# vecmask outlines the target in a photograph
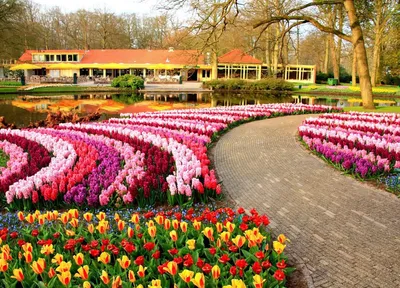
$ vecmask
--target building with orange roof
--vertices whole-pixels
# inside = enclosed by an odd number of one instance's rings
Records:
[[[14,68],[22,64],[32,64],[32,69],[25,69],[25,74],[30,80],[35,77],[58,78],[71,78],[75,74],[79,77],[85,77],[89,79],[105,78],[109,79],[126,74],[138,75],[144,77],[148,82],[157,81],[177,81],[181,76],[184,81],[205,81],[218,78],[230,79],[234,78],[250,80],[258,80],[267,76],[268,67],[260,60],[246,53],[239,49],[235,49],[219,57],[217,75],[212,75],[212,69],[209,54],[204,54],[197,50],[176,50],[171,48],[167,50],[125,49],[108,49],[104,50],[98,49],[86,50],[26,50]],[[286,80],[292,81],[315,82],[315,66],[309,65],[287,65],[281,68],[280,76]]]

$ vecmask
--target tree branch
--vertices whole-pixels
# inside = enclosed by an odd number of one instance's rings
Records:
[[[335,1],[324,1],[312,2],[305,4],[305,5],[294,8],[288,11],[286,14],[289,15],[294,12],[303,10],[304,9],[315,6],[330,5],[338,5],[343,4],[343,0],[337,0]]]

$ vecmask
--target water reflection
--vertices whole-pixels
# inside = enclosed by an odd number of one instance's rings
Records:
[[[20,127],[39,120],[45,119],[47,112],[53,112],[60,111],[77,113],[81,115],[92,113],[96,111],[103,113],[102,119],[106,119],[111,117],[115,117],[120,113],[132,113],[156,111],[171,109],[203,108],[221,106],[274,103],[293,103],[316,104],[328,105],[338,107],[355,107],[361,105],[361,98],[336,96],[294,95],[285,95],[277,94],[273,95],[266,93],[246,93],[236,92],[214,93],[192,93],[172,92],[154,93],[131,94],[120,94],[98,93],[50,95],[25,95],[21,96],[15,95],[6,95],[0,96],[0,116],[4,116],[8,122],[13,122]],[[388,106],[399,105],[395,99],[375,99],[376,105],[383,106]]]

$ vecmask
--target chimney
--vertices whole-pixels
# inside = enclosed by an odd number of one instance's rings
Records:
[[[174,47],[169,47],[168,50],[168,52],[174,52]]]

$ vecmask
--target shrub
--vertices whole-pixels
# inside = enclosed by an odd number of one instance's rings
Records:
[[[265,78],[265,79],[254,81],[248,81],[240,79],[216,80],[212,80],[204,83],[204,88],[211,88],[217,90],[238,90],[261,91],[265,90],[284,91],[288,91],[293,90],[293,84],[285,81],[281,79],[271,78]]]
[[[21,86],[21,83],[17,81],[0,81],[0,86]]]
[[[132,75],[131,75],[128,74],[124,75],[114,78],[111,85],[113,86],[111,87],[130,88],[135,90],[139,89],[143,89],[144,87],[144,80],[140,77]]]

